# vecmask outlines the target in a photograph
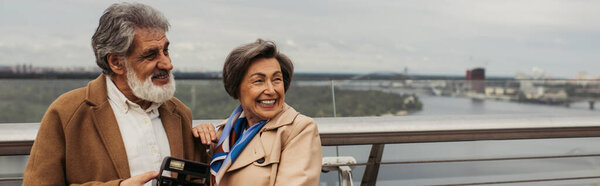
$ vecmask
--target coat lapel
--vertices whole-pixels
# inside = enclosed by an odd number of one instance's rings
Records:
[[[108,152],[120,178],[128,178],[131,176],[130,173],[127,155],[122,138],[114,113],[111,108],[109,104],[105,104],[100,107],[94,110],[94,122],[96,126],[97,130],[101,137],[105,147]]]
[[[93,121],[96,128],[105,147],[120,178],[128,178],[131,176],[126,152],[118,124],[113,111],[108,101],[106,81],[104,74],[99,77],[88,84],[87,95],[87,102],[93,105]]]
[[[281,112],[273,118],[263,127],[261,131],[273,130],[285,125],[291,124],[296,117],[299,113],[293,108],[286,104],[285,103],[283,108]]]
[[[257,134],[248,144],[233,163],[227,170],[226,172],[228,172],[233,171],[246,166],[260,159],[265,157],[265,154],[263,146],[260,137],[260,133],[257,133]]]
[[[169,143],[172,157],[180,158],[184,158],[183,155],[183,145],[182,132],[181,117],[175,114],[174,115],[175,105],[170,101],[166,101],[160,108],[159,106],[159,111],[162,123],[168,138]]]
[[[273,157],[280,157],[277,155],[273,154],[272,150],[278,150],[274,148],[272,144],[268,144],[276,139],[261,139],[265,137],[260,133],[271,130],[275,130],[280,127],[286,125],[291,124],[292,122],[298,114],[293,108],[285,104],[281,112],[269,121],[252,139],[229,168],[225,171],[228,172],[236,170],[246,166],[262,158],[265,158],[265,162],[266,164],[280,161],[279,159]],[[263,140],[267,140],[266,141],[267,146],[263,145]]]

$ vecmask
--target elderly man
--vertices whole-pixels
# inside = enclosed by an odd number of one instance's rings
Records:
[[[42,120],[24,175],[24,185],[68,185],[73,184],[96,185],[150,185],[149,180],[155,177],[164,157],[169,156],[198,161],[207,162],[206,151],[194,142],[191,130],[192,119],[190,110],[177,99],[173,97],[175,90],[175,83],[171,71],[173,67],[168,52],[169,42],[165,34],[169,28],[169,23],[161,13],[151,7],[141,4],[120,3],[111,5],[100,18],[99,26],[92,38],[92,46],[96,56],[96,62],[103,70],[103,74],[83,88],[77,89],[64,94],[51,104]]]

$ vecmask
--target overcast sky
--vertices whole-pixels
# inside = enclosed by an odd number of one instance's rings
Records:
[[[403,72],[405,68],[412,74],[435,74],[462,75],[468,68],[485,67],[488,75],[511,76],[518,72],[531,74],[533,67],[542,68],[549,76],[571,78],[583,71],[594,77],[600,75],[600,1],[592,0],[368,0],[309,0],[283,1],[279,0],[257,1],[244,0],[236,1],[158,1],[138,1],[152,6],[165,14],[172,26],[167,36],[171,42],[172,60],[176,69],[192,69],[200,71],[220,71],[226,55],[235,47],[261,38],[275,41],[284,53],[294,61],[297,72],[348,72],[359,73],[382,72]],[[90,38],[104,9],[114,2],[83,0],[0,0],[0,65],[31,64],[35,66],[95,66]]]

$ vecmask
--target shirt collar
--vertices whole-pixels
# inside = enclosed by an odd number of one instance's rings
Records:
[[[125,95],[118,89],[112,80],[111,76],[107,76],[106,81],[107,87],[108,99],[113,100],[116,104],[119,109],[125,113],[126,113],[132,108],[137,108],[141,109],[141,107],[137,104],[127,99]],[[153,102],[152,103],[144,112],[148,113],[157,114],[158,114],[158,110],[157,109],[163,104]]]

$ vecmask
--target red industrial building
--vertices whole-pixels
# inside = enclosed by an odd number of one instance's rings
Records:
[[[472,90],[477,93],[484,93],[485,89],[485,69],[483,68],[473,68],[475,69],[467,70],[466,73],[466,80],[470,81],[471,86],[471,90]]]

